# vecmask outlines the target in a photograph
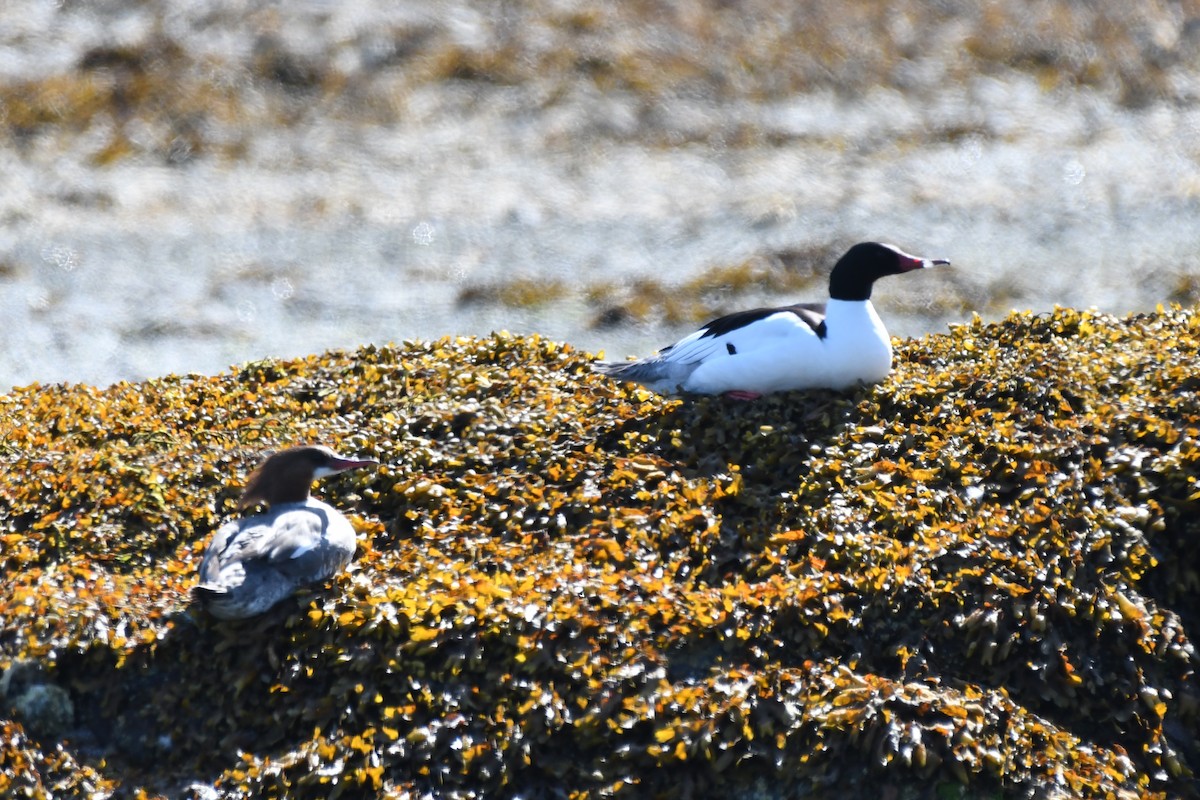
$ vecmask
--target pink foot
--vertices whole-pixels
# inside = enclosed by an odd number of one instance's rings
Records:
[[[763,394],[755,392],[740,390],[734,390],[723,393],[723,397],[730,399],[742,401],[752,401],[760,398]]]

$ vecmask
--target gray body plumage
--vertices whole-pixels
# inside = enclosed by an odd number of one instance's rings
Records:
[[[659,355],[634,361],[620,362],[598,362],[593,365],[595,371],[616,379],[642,384],[653,391],[664,394],[672,394],[683,391],[683,386],[701,361],[684,362],[673,361]]]
[[[193,591],[214,616],[225,619],[245,618],[263,613],[304,585],[325,580],[345,567],[352,559],[356,546],[354,530],[346,517],[329,505],[310,497],[304,503],[287,503],[273,508],[266,514],[230,522],[220,528],[209,545],[199,570],[200,582]]]

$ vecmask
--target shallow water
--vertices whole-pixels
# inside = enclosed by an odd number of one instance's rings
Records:
[[[7,322],[0,387],[61,380],[103,384],[177,372],[211,373],[243,361],[447,334],[538,333],[615,357],[652,351],[695,326],[643,323],[614,328],[593,327],[598,310],[579,293],[530,309],[458,301],[460,291],[516,278],[566,282],[583,287],[652,278],[669,284],[761,252],[887,239],[920,254],[952,259],[952,267],[883,281],[874,299],[893,335],[916,336],[979,315],[994,320],[1012,308],[1046,310],[1057,304],[1126,313],[1199,296],[1200,111],[1178,102],[1129,111],[1092,90],[1044,90],[1032,77],[1013,72],[910,94],[882,88],[852,98],[818,91],[780,102],[667,99],[648,112],[642,99],[583,86],[548,101],[536,86],[504,87],[453,80],[407,92],[401,125],[313,115],[302,125],[257,128],[242,158],[200,157],[174,167],[140,156],[97,167],[93,137],[39,137],[0,148],[0,313]],[[64,34],[60,19],[46,12],[25,17],[0,45],[0,74],[10,80],[67,65],[103,33],[84,19]],[[819,284],[808,297],[730,297],[728,310],[760,301],[822,299]],[[179,38],[197,48],[214,47],[213,32],[189,28]],[[138,18],[133,13],[111,35],[137,37]],[[734,141],[747,128],[757,133],[751,144]],[[39,48],[57,24],[55,46]]]

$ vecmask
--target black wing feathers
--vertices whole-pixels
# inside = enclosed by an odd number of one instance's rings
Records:
[[[789,312],[795,314],[811,327],[819,338],[824,338],[826,333],[825,318],[825,303],[799,303],[788,306],[752,309],[733,313],[719,318],[708,323],[702,327],[704,337],[715,337],[724,335],[780,312]]]

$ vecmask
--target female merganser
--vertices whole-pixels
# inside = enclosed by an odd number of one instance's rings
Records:
[[[890,373],[892,354],[890,338],[869,299],[874,281],[881,277],[949,263],[946,259],[917,258],[892,245],[870,242],[853,245],[838,261],[830,274],[829,301],[740,311],[709,322],[699,330],[647,358],[626,362],[598,362],[596,370],[619,379],[636,382],[662,394],[682,392],[723,395],[747,401],[772,392],[818,388],[842,389],[881,381]]]
[[[292,447],[269,456],[251,475],[236,508],[240,511],[262,501],[271,507],[267,513],[228,522],[219,529],[208,546],[199,570],[200,583],[193,589],[193,598],[215,616],[224,619],[240,619],[262,614],[303,585],[324,580],[348,565],[356,548],[355,532],[349,521],[337,509],[309,496],[312,480],[354,469],[376,465],[378,461],[345,459],[323,445]]]

